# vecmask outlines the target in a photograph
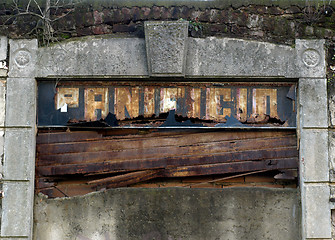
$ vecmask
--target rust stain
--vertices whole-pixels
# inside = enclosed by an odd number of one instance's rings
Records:
[[[86,88],[85,91],[85,119],[92,121],[98,120],[106,117],[109,111],[108,110],[108,89],[106,88]]]
[[[122,88],[116,88],[115,91],[115,103],[114,110],[116,114],[116,118],[120,120],[122,120],[126,118],[134,118],[138,116],[139,116],[139,87],[126,87]]]
[[[225,116],[231,116],[231,108],[228,108],[226,104],[224,103],[230,102],[232,101],[231,96],[231,88],[210,88],[209,95],[209,102],[206,102],[206,106],[208,106],[209,111],[208,116],[209,114],[209,119],[214,120],[216,120],[220,122],[224,122],[225,120]]]
[[[236,99],[237,103],[237,110],[236,108],[237,115],[237,119],[241,122],[246,122],[247,120],[247,89],[245,88],[238,88],[237,91]]]
[[[144,90],[144,117],[150,117],[155,114],[155,88],[153,87],[145,87]]]
[[[79,88],[57,88],[57,93],[55,99],[56,110],[57,109],[61,109],[59,108],[63,107],[66,103],[69,108],[78,108],[79,106]]]
[[[253,111],[252,116],[255,122],[261,122],[265,120],[266,116],[270,116],[273,118],[278,118],[277,107],[277,89],[253,89]]]
[[[163,88],[161,89],[160,98],[160,112],[167,112],[171,110],[176,110],[177,107],[178,91],[180,89],[176,88]]]
[[[190,105],[190,109],[188,115],[189,116],[195,118],[199,118],[199,120],[201,116],[200,116],[201,98],[201,89],[199,88],[192,88],[190,92],[190,100],[191,98]]]

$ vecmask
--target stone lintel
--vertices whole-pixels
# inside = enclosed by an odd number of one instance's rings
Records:
[[[295,48],[288,46],[250,40],[245,40],[230,38],[225,38],[209,37],[207,38],[189,38],[187,60],[186,75],[190,77],[236,77],[255,78],[259,77],[280,78],[297,78],[295,63]]]
[[[137,38],[89,37],[85,39],[68,41],[49,47],[38,48],[38,52],[36,73],[36,77],[107,77],[137,77],[144,78],[152,76],[177,76],[191,78],[197,77],[214,78],[224,77],[269,78],[325,78],[325,57],[324,40],[296,40],[296,47],[249,40],[211,37],[205,38],[187,38],[187,21],[168,21],[166,22],[145,22],[146,36],[145,40]],[[25,61],[26,52],[22,51],[18,58],[23,66],[27,59]],[[14,62],[11,69],[19,69]]]
[[[94,37],[89,37],[86,39],[66,41],[49,47],[43,47],[38,49],[38,56],[36,72],[36,77],[57,77],[72,77],[76,78],[81,77],[90,78],[94,77],[103,78],[109,77],[134,78],[139,78],[148,77],[147,63],[145,51],[145,43],[144,39],[136,38],[120,38],[106,37],[102,38]]]

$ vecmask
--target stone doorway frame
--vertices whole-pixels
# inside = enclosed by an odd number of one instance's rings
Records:
[[[32,239],[36,129],[36,100],[37,94],[36,79],[61,78],[140,78],[147,79],[151,76],[179,76],[191,81],[194,78],[228,78],[233,80],[261,78],[265,79],[298,80],[298,97],[297,130],[300,149],[300,186],[302,210],[302,239],[331,239],[331,209],[335,208],[329,203],[330,187],[328,147],[328,115],[325,46],[325,40],[304,40],[296,39],[295,47],[268,43],[237,39],[209,37],[204,39],[188,38],[187,33],[188,23],[181,21],[175,22],[145,22],[145,39],[133,38],[114,38],[110,36],[84,38],[47,47],[38,47],[37,40],[9,40],[5,37],[0,37],[0,61],[7,60],[7,46],[9,46],[9,72],[1,69],[0,100],[0,107],[5,113],[0,116],[1,140],[3,155],[3,163],[1,167],[3,195],[2,202],[0,239]]]

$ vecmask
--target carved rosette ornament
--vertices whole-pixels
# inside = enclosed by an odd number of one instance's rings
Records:
[[[313,49],[306,49],[302,54],[302,60],[304,64],[308,67],[314,67],[318,65],[320,61],[321,57],[319,52],[317,50]]]
[[[31,53],[28,51],[24,49],[21,49],[17,51],[14,56],[14,61],[17,66],[21,68],[23,68],[27,66],[30,63],[31,59]]]

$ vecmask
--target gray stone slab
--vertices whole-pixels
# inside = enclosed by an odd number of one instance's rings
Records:
[[[28,126],[32,127],[35,126],[36,120],[36,82],[34,78],[7,78],[6,111],[5,126],[22,126],[26,127]]]
[[[97,239],[101,240],[114,239],[136,240],[143,239],[180,240],[229,240],[295,240],[300,239],[300,198],[298,189],[242,188],[219,189],[161,188],[151,189],[127,188],[97,192],[80,197],[48,199],[40,195],[35,197],[34,216],[34,240],[42,240],[57,239],[62,240]]]
[[[13,237],[0,237],[0,239],[9,240],[24,240],[29,238],[27,237],[19,237],[21,238]]]
[[[302,204],[304,204],[303,210],[305,233],[306,238],[319,239],[326,239],[331,238],[331,213],[329,201],[330,190],[328,184],[309,184],[304,186],[304,193],[302,197]]]
[[[328,102],[329,118],[329,123],[331,126],[335,126],[335,91],[331,91],[331,89],[328,94]]]
[[[306,240],[332,240],[335,238],[321,238],[323,239],[319,238],[318,239],[312,238],[306,238]]]
[[[324,43],[325,45],[325,40],[307,40],[297,39],[295,44],[297,61],[297,69],[299,72],[299,77],[325,78],[326,74],[325,48]]]
[[[19,129],[11,128],[7,128],[5,131],[4,156],[3,177],[7,180],[33,180],[34,176],[35,162],[35,132],[33,129],[17,128]]]
[[[307,182],[325,182],[329,181],[329,171],[328,148],[328,130],[318,129],[320,130],[312,129],[304,129],[301,131],[300,144],[300,169],[301,177],[302,181]]]
[[[132,38],[114,38],[105,36],[104,38],[97,38],[91,37],[57,44],[51,47],[39,48],[37,67],[37,77],[66,76],[79,76],[118,77],[139,77],[148,76],[146,53],[145,52],[145,43],[144,39]]]
[[[4,196],[2,200],[1,230],[1,236],[4,237],[9,236],[13,237],[22,236],[31,237],[31,226],[33,218],[32,214],[33,200],[33,181],[31,182],[3,182],[3,188]]]
[[[246,40],[210,37],[203,39],[189,38],[186,74],[187,76],[226,77],[232,76],[255,77],[259,76],[268,77],[297,77],[295,65],[295,49],[289,46]]]
[[[328,135],[329,139],[328,143],[329,145],[329,169],[330,173],[329,174],[330,180],[331,182],[335,182],[335,130],[331,129],[333,130],[330,130]],[[335,200],[335,196],[334,194],[334,198]]]
[[[5,109],[6,103],[5,105],[6,89],[6,81],[4,80],[0,80],[0,126],[4,126],[5,120]]]
[[[9,70],[8,77],[35,77],[35,71],[37,55],[38,43],[36,39],[28,40],[9,40],[10,47]]]
[[[328,104],[327,95],[327,79],[323,78],[319,79],[307,78],[300,78],[299,81],[299,92],[300,114],[300,127],[321,127],[328,128],[328,109],[327,102]]]
[[[4,155],[4,129],[0,129],[0,164],[1,162],[0,167],[0,180],[4,179],[3,178],[3,171]],[[1,210],[1,205],[0,208]]]
[[[8,71],[5,69],[0,69],[0,77],[5,77],[3,78],[7,77]]]
[[[154,76],[185,76],[185,64],[187,47],[188,27],[189,24],[188,21],[150,21],[144,23],[146,46],[147,57],[148,63],[149,75]]]
[[[8,44],[8,40],[6,36],[0,36],[0,61],[3,61],[7,59],[7,52]]]

